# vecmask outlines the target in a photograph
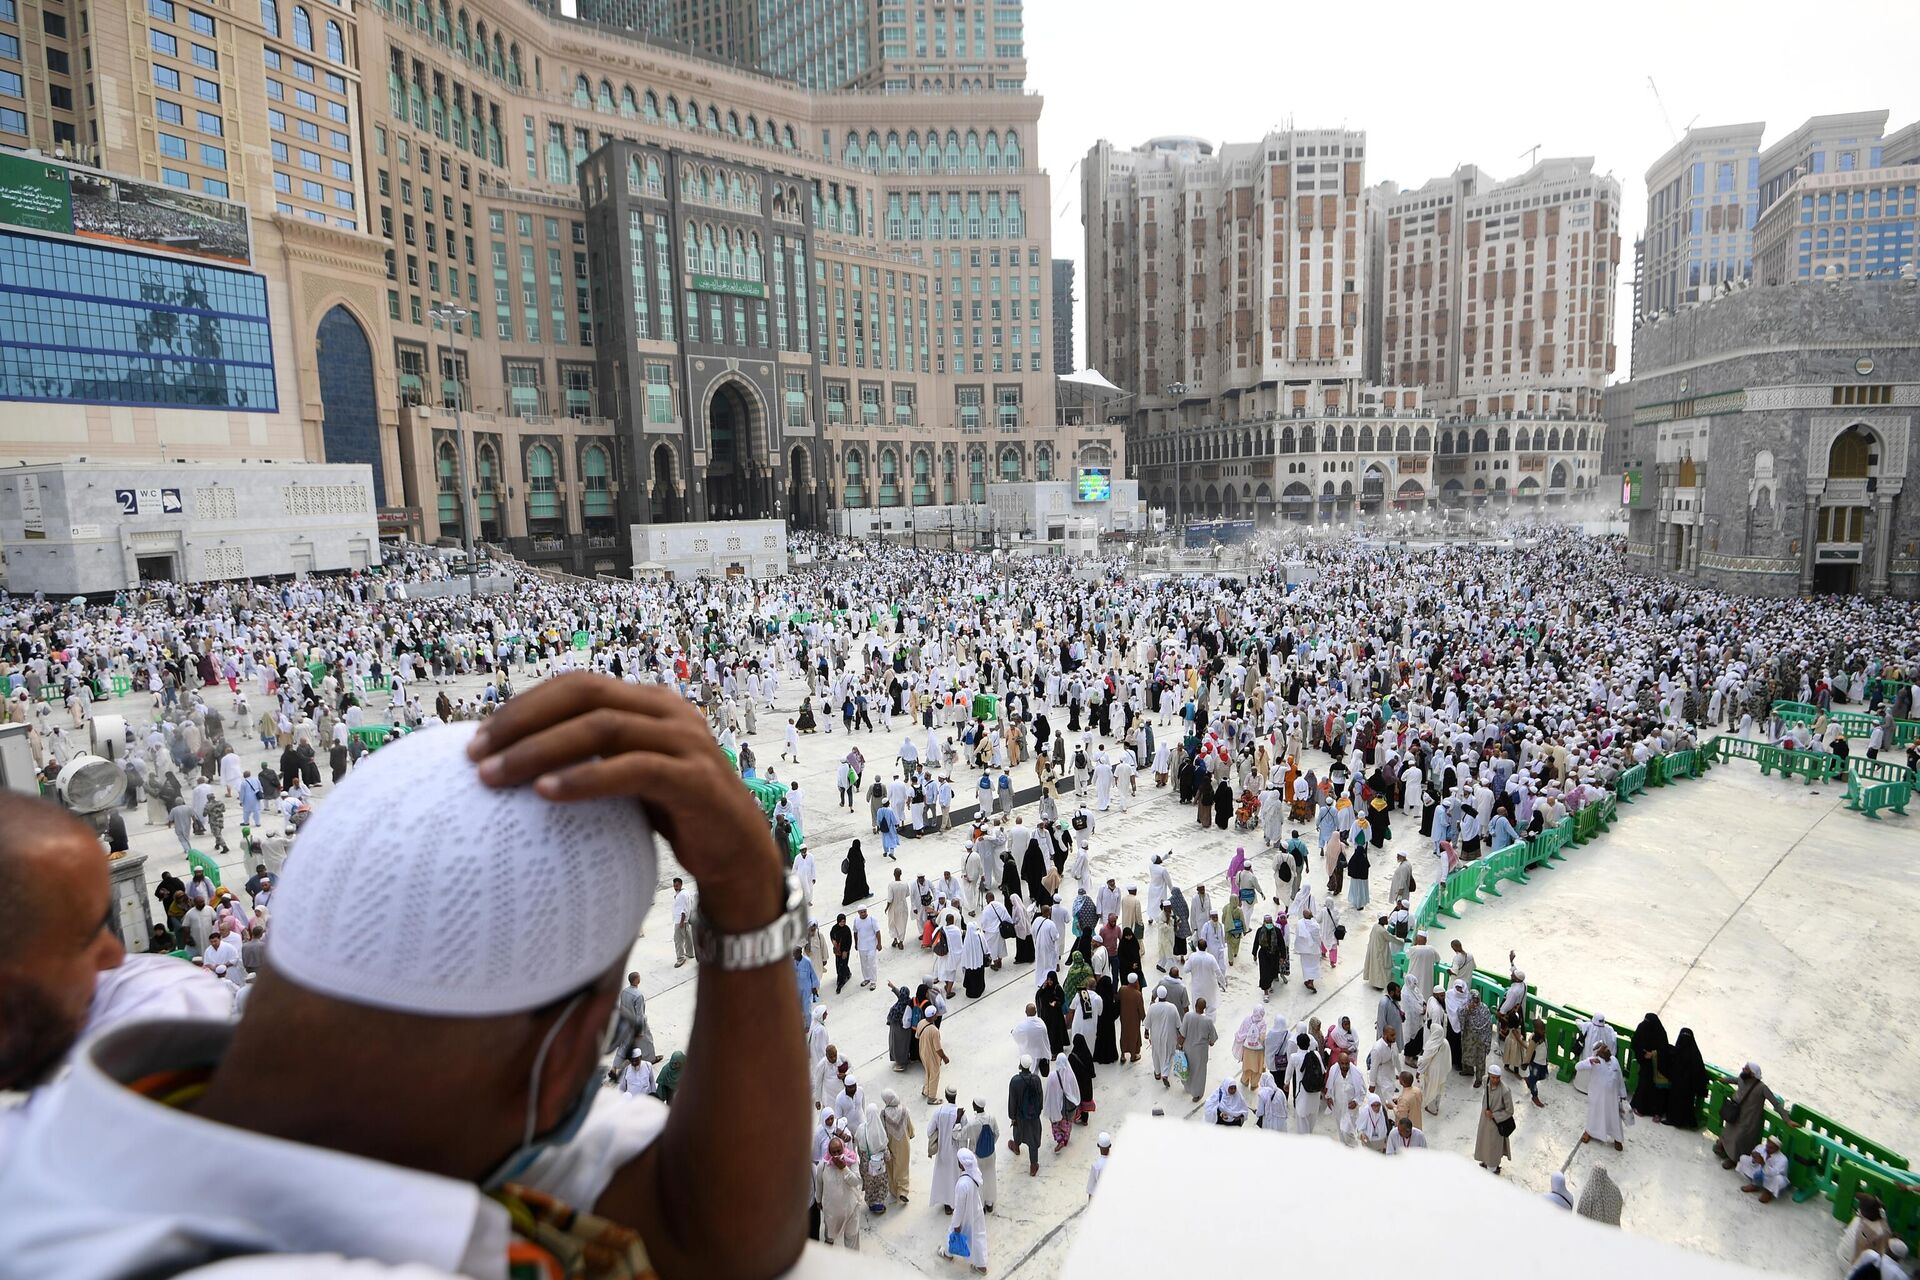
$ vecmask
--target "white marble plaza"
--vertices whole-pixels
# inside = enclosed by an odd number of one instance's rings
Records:
[[[1512,948],[1543,997],[1592,1009],[1629,1028],[1652,1009],[1672,1032],[1693,1027],[1707,1061],[1729,1067],[1758,1060],[1776,1091],[1904,1152],[1920,1151],[1920,1087],[1902,1038],[1920,1017],[1920,990],[1900,970],[1898,932],[1920,904],[1920,815],[1870,821],[1844,808],[1838,788],[1762,778],[1751,765],[1733,761],[1699,780],[1652,791],[1625,807],[1615,829],[1464,916],[1435,942],[1458,937],[1486,969],[1499,969]],[[1550,1171],[1564,1168],[1577,1191],[1593,1164],[1604,1161],[1625,1194],[1627,1229],[1764,1270],[1807,1276],[1836,1275],[1839,1227],[1826,1200],[1759,1206],[1708,1153],[1709,1138],[1642,1122],[1629,1130],[1624,1154],[1578,1144],[1585,1098],[1551,1079],[1541,1087],[1549,1107],[1532,1108],[1515,1082],[1520,1124],[1503,1178],[1524,1193],[1544,1191]],[[1061,1155],[1044,1155],[1037,1179],[1001,1147],[991,1234],[994,1276],[1052,1274],[1073,1244],[1098,1129],[1116,1130],[1120,1140],[1157,1105],[1173,1120],[1198,1119],[1198,1103],[1155,1084],[1146,1063],[1099,1068],[1096,1116]],[[924,1197],[930,1175],[918,1068],[896,1075],[886,1057],[887,990],[862,991],[856,980],[837,996],[823,974],[829,1033],[871,1096],[894,1087],[915,1115],[913,1203],[868,1220],[862,1251],[934,1275],[960,1271],[934,1255],[947,1221]],[[865,801],[854,815],[835,808],[834,770],[851,743],[840,730],[802,737],[799,766],[780,762],[783,728],[802,691],[790,680],[751,740],[762,770],[803,785],[806,838],[821,868],[814,909],[825,928],[841,905],[840,857],[850,839],[863,837],[877,916],[891,872],[869,830]],[[1236,847],[1259,835],[1199,829],[1192,810],[1143,771],[1128,809],[1099,815],[1093,858],[1095,877],[1145,883],[1149,856],[1171,852],[1176,884],[1218,883]],[[1031,967],[1007,965],[978,1000],[954,999],[945,1031],[947,1074],[964,1104],[980,1096],[1001,1127],[1016,1053],[1009,1031],[1035,988]],[[695,968],[674,968],[665,889],[676,867],[668,857],[647,931],[633,950],[659,1052],[682,1047],[692,1023]],[[1365,930],[1341,901],[1354,933],[1314,995],[1294,979],[1269,1006],[1294,1021],[1349,1015],[1368,1046],[1377,993],[1361,979]],[[1470,1160],[1476,1095],[1454,1080],[1427,1128],[1431,1160]],[[1244,951],[1224,988],[1213,1077],[1227,1073],[1231,1033],[1260,994]],[[902,842],[899,864],[908,878],[960,870],[964,830]],[[151,877],[185,867],[170,829],[146,828],[130,816]],[[1332,1146],[1323,1134],[1295,1138],[1246,1129],[1236,1140],[1274,1143],[1278,1161],[1319,1161]],[[1397,815],[1390,849],[1408,851],[1423,890],[1437,865],[1411,814]],[[932,956],[910,939],[907,951],[882,950],[881,978],[908,984],[932,972]],[[872,770],[885,771],[901,739],[895,734],[855,733]],[[1310,1230],[1311,1211],[1276,1208],[1277,1223]],[[232,883],[246,878],[237,853],[221,860]],[[1168,1170],[1169,1205],[1178,1208],[1179,1171]],[[1255,857],[1263,887],[1273,884],[1268,858]],[[955,790],[970,801],[972,778],[958,777]],[[1015,769],[1016,783],[1031,785],[1031,764]],[[448,688],[470,693],[478,682],[462,679]],[[1196,1230],[1220,1226],[1199,1212]]]

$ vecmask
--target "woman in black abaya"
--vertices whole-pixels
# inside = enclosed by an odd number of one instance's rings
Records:
[[[1632,1034],[1631,1050],[1637,1063],[1638,1072],[1630,1103],[1635,1114],[1650,1117],[1660,1117],[1666,1115],[1668,1087],[1663,1069],[1670,1057],[1671,1049],[1666,1031],[1657,1014],[1648,1013]]]
[[[842,864],[846,879],[842,905],[850,905],[873,896],[866,874],[865,863],[860,839],[853,839]]]

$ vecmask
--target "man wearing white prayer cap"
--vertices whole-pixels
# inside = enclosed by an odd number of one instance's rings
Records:
[[[1097,1142],[1098,1154],[1092,1163],[1087,1184],[1087,1194],[1090,1198],[1095,1194],[1099,1182],[1109,1159],[1113,1142],[1111,1135],[1103,1131],[1098,1135]]]
[[[576,673],[515,697],[483,725],[441,726],[396,739],[350,773],[307,825],[279,886],[265,965],[240,1023],[145,1021],[110,1030],[84,1044],[65,1087],[29,1118],[0,1174],[0,1252],[21,1274],[114,1277],[159,1273],[195,1280],[215,1262],[220,1280],[364,1276],[378,1266],[414,1280],[458,1276],[506,1280],[509,1251],[555,1269],[586,1231],[638,1273],[772,1277],[793,1265],[805,1237],[808,1200],[806,1066],[788,961],[805,915],[758,807],[692,707],[671,688]],[[655,825],[700,886],[698,1004],[674,1107],[600,1090],[599,1043],[656,882]],[[161,1153],[183,1148],[251,1172],[215,1215]]]

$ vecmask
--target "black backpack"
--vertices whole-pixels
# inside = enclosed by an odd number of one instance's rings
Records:
[[[1299,1075],[1301,1090],[1306,1093],[1317,1094],[1324,1090],[1326,1083],[1325,1071],[1317,1052],[1309,1051],[1303,1061]]]

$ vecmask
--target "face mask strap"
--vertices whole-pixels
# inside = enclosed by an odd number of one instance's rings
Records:
[[[482,1182],[483,1189],[492,1190],[511,1180],[531,1164],[539,1149],[536,1144],[540,1090],[546,1059],[559,1034],[576,1008],[589,992],[583,989],[572,997],[542,1039],[530,1072],[527,1108],[521,1144]]]
[[[534,1145],[538,1115],[540,1087],[545,1061],[558,1035],[570,1018],[573,1012],[588,992],[582,991],[573,996],[544,1037],[536,1055],[530,1076],[528,1102],[521,1151]]]

